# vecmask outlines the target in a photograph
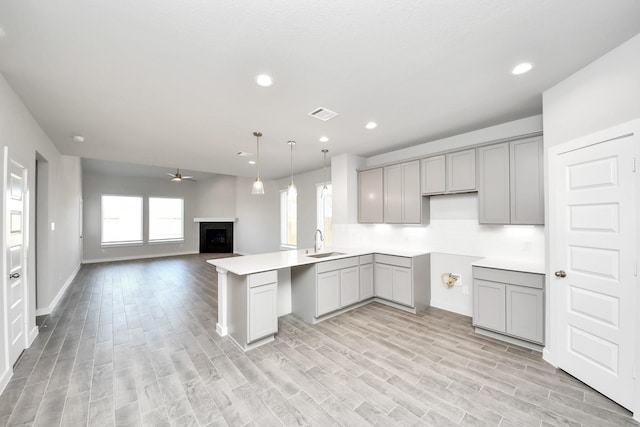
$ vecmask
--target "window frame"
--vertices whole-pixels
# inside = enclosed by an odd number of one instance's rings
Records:
[[[185,230],[184,199],[179,197],[157,196],[148,196],[147,199],[148,213],[147,211],[148,230],[147,241],[150,245],[170,243],[177,243],[184,242]],[[171,238],[151,239],[151,225],[152,224],[151,217],[152,213],[151,208],[151,199],[162,199],[181,200],[181,237],[175,238]]]
[[[101,194],[100,215],[100,224],[101,228],[100,243],[101,247],[113,247],[136,246],[142,246],[144,243],[144,196],[137,195],[115,194]],[[105,232],[105,228],[104,205],[105,197],[118,197],[123,198],[138,199],[140,207],[139,226],[140,224],[140,239],[112,241],[105,242],[104,238]]]
[[[289,215],[289,195],[286,189],[280,191],[280,247],[283,249],[296,249],[297,247],[297,194],[295,197],[295,208],[296,212],[295,221],[295,243],[289,243],[289,229],[288,225],[290,220]]]

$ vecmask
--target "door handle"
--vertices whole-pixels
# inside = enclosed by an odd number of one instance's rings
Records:
[[[566,272],[563,270],[559,270],[554,273],[556,277],[562,278],[566,277]]]
[[[16,279],[20,277],[20,274],[18,273],[12,273],[14,274],[10,274],[9,278],[12,279]]]

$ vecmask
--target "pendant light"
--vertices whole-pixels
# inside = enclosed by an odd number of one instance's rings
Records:
[[[251,195],[265,195],[263,183],[260,178],[259,167],[260,167],[259,152],[259,140],[261,136],[262,138],[262,133],[258,131],[252,133],[256,138],[256,151],[257,173],[257,177],[253,184],[252,191]]]
[[[327,149],[322,149],[321,151],[323,154],[323,167],[324,185],[321,191],[321,198],[323,198],[327,195],[328,195],[329,190],[327,185],[326,170],[326,157],[329,150]]]
[[[297,195],[297,189],[293,181],[293,148],[296,143],[295,141],[291,140],[288,143],[290,147],[290,159],[291,173],[291,177],[289,185],[287,191],[288,197],[296,197]]]

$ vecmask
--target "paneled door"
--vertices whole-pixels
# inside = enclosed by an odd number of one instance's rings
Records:
[[[633,368],[636,344],[637,263],[636,224],[638,216],[637,205],[638,189],[635,170],[635,148],[639,137],[631,133],[605,133],[579,139],[559,148],[557,154],[551,152],[550,195],[553,205],[550,211],[550,264],[552,275],[549,284],[553,291],[556,321],[552,321],[558,366],[627,408],[632,408],[634,393]]]
[[[6,171],[5,201],[7,222],[6,239],[7,279],[6,277],[9,350],[10,364],[13,365],[27,345],[27,324],[26,303],[27,299],[26,270],[25,261],[26,257],[25,248],[26,204],[27,185],[26,180],[26,169],[22,166],[8,157],[8,148],[4,150]]]

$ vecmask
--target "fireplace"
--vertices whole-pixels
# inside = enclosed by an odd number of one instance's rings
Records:
[[[200,222],[200,253],[233,253],[233,222]]]

